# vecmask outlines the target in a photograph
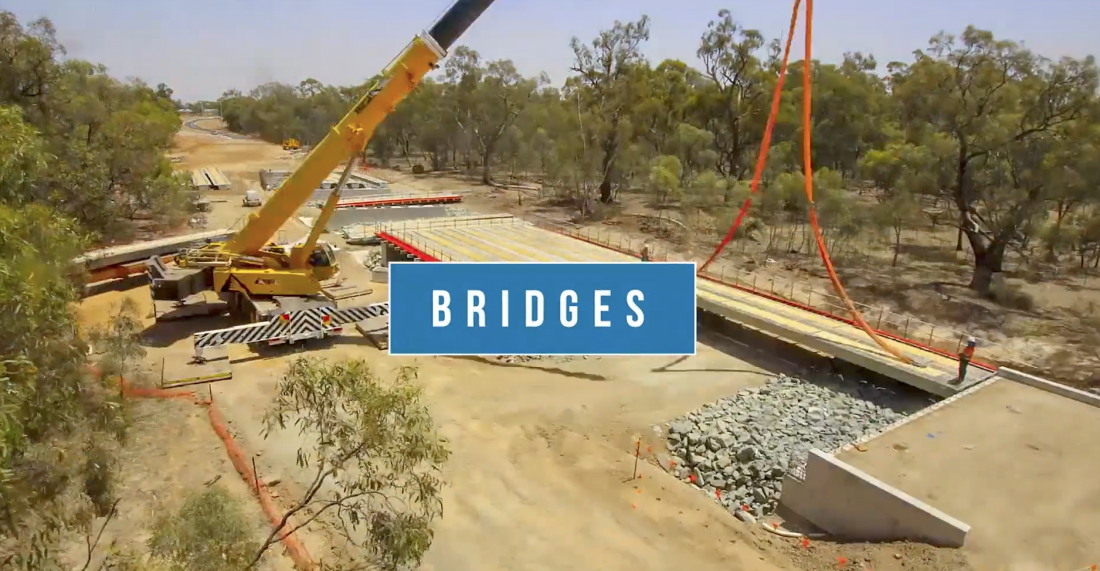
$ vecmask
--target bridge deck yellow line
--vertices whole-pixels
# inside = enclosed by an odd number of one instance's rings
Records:
[[[459,228],[454,230],[471,244],[488,251],[492,252],[503,260],[510,261],[560,262],[566,261],[550,252],[535,248],[521,240],[510,237],[508,230],[513,227],[504,226],[500,227],[489,228],[484,231],[479,231],[475,228]]]

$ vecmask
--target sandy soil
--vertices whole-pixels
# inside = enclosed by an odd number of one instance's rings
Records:
[[[773,358],[745,346],[701,334],[699,354],[686,360],[663,358],[549,359],[509,364],[490,359],[454,358],[393,359],[353,333],[334,343],[311,346],[310,356],[366,358],[384,377],[400,364],[416,363],[438,428],[450,440],[454,454],[445,469],[444,512],[425,569],[569,569],[583,567],[615,569],[835,569],[841,556],[854,569],[961,569],[960,553],[913,545],[871,545],[816,542],[808,548],[741,523],[701,493],[675,480],[655,465],[662,439],[652,427],[698,406],[763,381],[767,372],[778,367]],[[283,479],[277,490],[285,502],[301,490],[304,476],[295,463],[296,450],[307,443],[295,433],[260,437],[260,420],[271,399],[279,374],[295,351],[265,351],[262,357],[234,347],[234,379],[212,385],[213,395],[243,447],[255,454],[260,475]],[[209,227],[230,226],[251,211],[238,202],[249,184],[257,188],[259,168],[292,168],[294,160],[278,146],[251,140],[232,139],[186,128],[177,136],[177,153],[186,157],[178,169],[217,165],[234,183],[234,191],[209,193],[215,201]],[[525,202],[521,209],[517,193],[492,190],[449,177],[418,177],[376,168],[374,173],[402,188],[416,190],[471,190],[463,207],[475,211],[506,211],[566,219],[564,210]],[[182,364],[192,352],[188,333],[220,326],[216,319],[169,325],[148,323],[149,367],[168,361]],[[98,323],[124,296],[136,299],[146,315],[151,308],[147,287],[88,298],[82,305],[82,324]],[[214,461],[230,470],[221,450],[165,444],[173,462],[200,467]],[[305,542],[315,557],[332,558],[343,547],[314,528]],[[642,440],[641,479],[631,480],[634,441]],[[365,282],[366,274],[345,256],[341,259],[349,278]],[[164,463],[153,453],[140,456],[148,473],[158,473]],[[292,240],[305,233],[301,223],[290,221],[279,240]],[[385,288],[373,283],[374,293],[363,301],[385,298]]]
[[[1095,408],[1010,381],[999,382],[870,442],[866,452],[850,451],[839,458],[973,526],[964,549],[976,569],[1036,570],[1040,569],[1073,570],[1100,563],[1100,461],[1095,440],[1100,431],[1100,416]]]
[[[659,441],[650,426],[704,402],[764,380],[755,367],[709,348],[673,369],[654,371],[672,359],[547,360],[512,366],[478,359],[397,359],[350,339],[331,348],[309,352],[312,356],[364,358],[385,378],[399,364],[416,363],[435,419],[455,452],[444,471],[450,485],[443,496],[445,510],[425,569],[571,569],[580,561],[609,569],[674,568],[684,565],[706,569],[770,569],[751,546],[754,537],[721,508],[651,465],[641,467],[642,479],[630,483],[632,438],[641,437],[647,449]],[[233,380],[216,386],[215,397],[238,427],[247,445],[263,451],[261,471],[276,471],[301,485],[304,476],[293,463],[300,438],[290,433],[259,439],[260,419],[287,358],[279,357],[237,365]]]

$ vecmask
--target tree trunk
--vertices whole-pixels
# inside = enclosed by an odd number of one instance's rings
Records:
[[[617,131],[620,123],[617,114],[612,121],[611,130],[606,136],[602,145],[603,155],[602,166],[604,175],[599,187],[600,195],[600,201],[606,204],[610,204],[613,198],[612,193],[612,182],[616,177],[615,161],[619,142]]]
[[[900,251],[901,233],[901,229],[895,229],[895,244],[893,257],[891,266],[896,268],[898,260]]]
[[[492,185],[492,182],[490,162],[488,155],[487,154],[483,156],[482,165],[482,173],[481,180],[484,185]]]
[[[965,233],[975,257],[975,268],[969,287],[983,295],[988,295],[994,272],[1001,272],[1005,243],[994,242],[987,244],[985,239],[975,226],[970,214],[972,207],[967,176],[969,161],[967,140],[960,139],[956,177],[955,200],[959,213],[959,227],[957,238],[956,251],[962,251],[962,238]]]
[[[609,204],[612,202],[612,185],[610,180],[610,176],[606,175],[605,176],[599,187],[600,195],[600,200],[602,203]]]
[[[988,246],[975,251],[975,265],[974,274],[968,287],[983,295],[988,295],[994,274],[1003,272],[1003,263],[1005,250],[1007,244],[1002,241],[995,241]],[[970,232],[968,232],[972,245],[974,244],[974,237],[970,237]]]
[[[492,185],[492,174],[491,170],[492,158],[495,150],[496,140],[494,140],[485,145],[482,155],[482,183],[486,185]]]

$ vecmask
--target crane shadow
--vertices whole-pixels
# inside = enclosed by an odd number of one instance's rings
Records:
[[[450,358],[482,363],[495,367],[537,370],[566,377],[592,381],[606,381],[611,380],[602,375],[570,371],[556,367],[534,365],[527,363],[509,363],[491,360],[481,356],[454,356]]]
[[[245,323],[242,320],[224,316],[197,316],[175,320],[156,321],[142,332],[142,341],[144,345],[161,348],[168,347],[179,341],[199,332],[228,327]]]
[[[651,369],[651,372],[658,373],[674,372],[677,373],[703,372],[720,372],[744,374],[753,374],[771,377],[773,373],[763,370],[745,369],[723,368],[683,368],[675,369],[671,368],[686,361],[690,356],[686,355],[677,358],[667,364]]]

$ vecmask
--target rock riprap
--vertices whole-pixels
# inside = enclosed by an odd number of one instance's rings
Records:
[[[902,419],[904,415],[894,410],[916,410],[913,402],[897,402],[896,395],[864,386],[852,387],[841,378],[828,383],[816,384],[781,375],[763,386],[747,389],[690,413],[668,424],[668,445],[675,467],[671,469],[677,477],[698,487],[732,510],[740,510],[747,505],[752,515],[761,516],[775,511],[784,475],[793,467],[803,465],[811,447],[829,452]],[[721,501],[714,490],[721,490]]]

